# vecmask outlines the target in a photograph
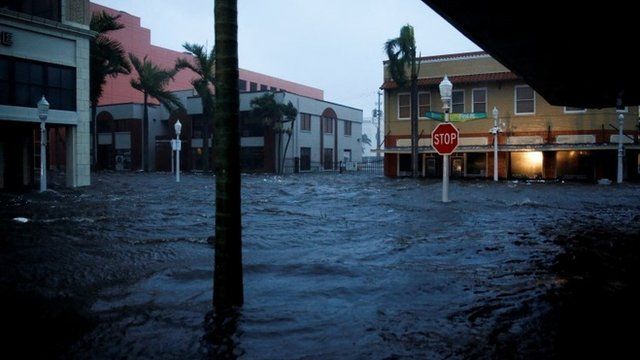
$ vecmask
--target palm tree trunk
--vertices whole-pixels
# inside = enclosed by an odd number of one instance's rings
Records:
[[[282,150],[282,130],[281,128],[278,132],[278,163],[280,163],[281,162],[283,157]],[[282,174],[284,172],[283,171],[282,167],[279,167],[278,172],[278,174]]]
[[[287,142],[284,151],[284,155],[283,155],[281,168],[283,169],[284,168],[284,164],[286,157],[286,155],[288,148],[292,135],[293,134],[289,133],[288,136]],[[293,124],[292,125],[293,127]]]
[[[203,115],[204,115],[203,143],[204,150],[203,153],[203,171],[208,172],[210,168],[209,163],[209,153],[210,155],[209,140],[210,135],[209,132],[209,125],[211,120],[211,116],[208,111],[205,110]]]
[[[412,177],[416,179],[419,175],[418,170],[418,112],[417,79],[417,74],[412,70],[411,83],[411,150],[412,172]]]
[[[222,313],[231,308],[243,304],[243,286],[241,228],[241,187],[240,164],[240,141],[238,124],[239,114],[237,21],[237,0],[215,0],[214,10],[215,22],[216,72],[216,98],[214,144],[216,176],[215,258],[213,305],[217,313]]]
[[[141,136],[141,143],[142,149],[141,147],[142,159],[142,168],[146,173],[148,170],[148,146],[145,146],[148,133],[148,95],[145,91],[144,96],[144,101],[143,118]]]

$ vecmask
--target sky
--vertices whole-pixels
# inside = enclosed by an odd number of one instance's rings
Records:
[[[414,26],[417,47],[422,56],[481,50],[419,0],[238,0],[238,16],[239,64],[241,68],[315,87],[324,90],[325,100],[362,109],[365,122],[369,121],[377,100],[376,93],[382,83],[382,63],[386,58],[383,48],[384,41],[398,36],[400,28],[407,23]],[[181,45],[185,42],[213,45],[214,38],[213,0],[168,1],[164,0],[93,0],[93,2],[130,13],[141,18],[142,26],[151,29],[151,41],[155,45],[183,52]],[[373,125],[364,123],[363,130],[371,139],[375,131]]]

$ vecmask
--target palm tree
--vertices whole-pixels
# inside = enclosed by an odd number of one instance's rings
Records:
[[[363,155],[365,151],[365,145],[371,146],[372,145],[372,141],[371,140],[366,133],[361,134],[361,138],[359,140],[361,144]]]
[[[215,154],[216,184],[215,252],[214,289],[214,306],[216,313],[223,314],[229,309],[243,304],[242,242],[240,156],[239,111],[239,98],[238,81],[239,77],[237,31],[237,0],[214,0],[215,34],[215,75],[216,81],[214,149]]]
[[[417,81],[419,69],[419,63],[416,54],[416,47],[413,27],[408,24],[401,28],[399,37],[388,40],[385,44],[384,47],[388,57],[389,71],[392,78],[401,88],[407,84],[406,70],[409,66],[410,74],[410,83],[411,93],[410,97],[411,105],[411,143],[412,177],[418,177],[418,126]]]
[[[261,96],[251,100],[252,116],[258,119],[262,119],[266,129],[266,133],[265,137],[269,137],[278,134],[278,155],[280,166],[277,173],[281,173],[284,165],[284,157],[281,152],[282,138],[282,134],[287,132],[288,136],[287,148],[291,137],[291,131],[293,128],[294,122],[298,112],[290,101],[287,105],[277,102],[273,93],[268,92]],[[287,129],[284,128],[284,124],[291,121],[291,126]],[[285,155],[287,149],[285,147]]]
[[[196,78],[192,79],[191,83],[201,99],[203,111],[204,123],[203,139],[204,153],[203,171],[209,171],[209,136],[210,138],[209,129],[213,122],[214,108],[214,98],[211,90],[215,83],[215,47],[213,47],[209,53],[204,46],[197,44],[184,43],[183,48],[194,55],[192,61],[187,59],[181,58],[176,61],[176,70],[189,69],[199,76]]]
[[[142,169],[147,172],[149,168],[148,159],[148,146],[145,146],[145,140],[148,136],[148,101],[150,97],[156,100],[171,112],[177,109],[184,109],[184,107],[176,95],[167,90],[166,87],[173,78],[176,73],[176,69],[162,69],[145,57],[141,60],[130,52],[129,58],[134,68],[138,74],[138,78],[132,78],[130,83],[133,88],[143,93],[144,101],[142,132]]]
[[[90,129],[93,141],[93,161],[94,167],[97,163],[97,121],[96,116],[98,102],[102,95],[104,86],[108,77],[114,78],[121,74],[129,74],[132,69],[126,57],[125,51],[119,42],[108,37],[108,33],[125,27],[117,21],[121,15],[113,16],[103,11],[101,13],[93,13],[90,24],[90,29],[98,34],[90,42],[90,86],[91,118],[93,123]]]
[[[282,109],[282,113],[284,117],[282,121],[283,123],[290,122],[291,124],[287,129],[283,130],[288,136],[286,145],[282,156],[280,169],[281,173],[283,172],[285,159],[290,141],[294,130],[295,120],[298,114],[298,111],[290,101],[285,105],[281,104]]]

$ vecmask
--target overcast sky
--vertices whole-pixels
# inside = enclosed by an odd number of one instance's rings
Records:
[[[382,61],[386,59],[383,47],[384,41],[398,36],[400,28],[407,23],[414,26],[418,50],[424,56],[479,50],[477,46],[471,42],[419,0],[239,0],[239,63],[242,68],[323,89],[326,100],[362,109],[365,119],[370,117],[377,99],[376,92],[382,82]],[[175,50],[182,51],[181,44],[186,41],[211,45],[214,43],[213,0],[168,1],[164,0],[92,0],[99,4],[125,11],[141,18],[142,26],[150,29],[152,44]]]

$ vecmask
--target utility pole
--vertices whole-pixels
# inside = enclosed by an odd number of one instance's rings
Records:
[[[380,159],[381,141],[380,126],[382,114],[381,107],[381,100],[382,92],[378,89],[377,96],[378,94],[377,109],[376,115],[377,117],[377,122],[376,143],[376,157]]]

